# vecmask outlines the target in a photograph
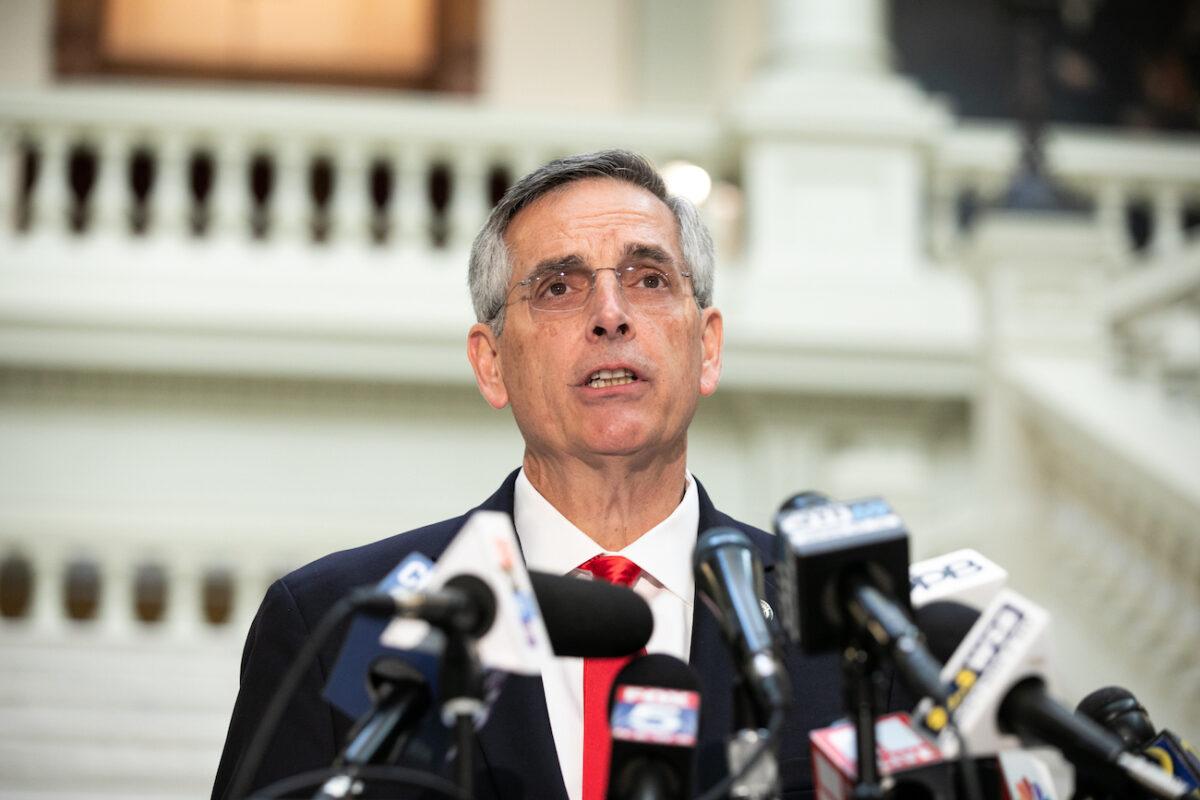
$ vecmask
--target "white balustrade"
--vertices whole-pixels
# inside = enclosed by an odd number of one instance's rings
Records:
[[[154,238],[164,241],[175,241],[189,237],[189,213],[191,206],[191,190],[188,171],[190,154],[188,140],[183,132],[167,130],[144,144],[146,150],[153,154],[155,163],[154,178],[145,202],[147,233]]]
[[[102,132],[88,143],[95,157],[96,176],[93,185],[85,201],[84,236],[94,231],[125,238],[130,235],[133,205],[133,195],[129,178],[133,150],[127,131],[120,129],[111,129]]]
[[[369,153],[361,141],[352,140],[331,151],[328,155],[334,173],[332,195],[329,201],[329,237],[332,242],[351,247],[361,247],[370,244],[373,215],[371,196]]]
[[[202,603],[202,567],[190,561],[173,560],[166,568],[167,589],[165,614],[162,622],[172,634],[185,641],[192,639],[197,631],[206,625],[204,618]]]
[[[97,610],[97,624],[103,626],[106,635],[113,638],[125,638],[137,621],[135,615],[135,577],[137,566],[136,555],[118,544],[112,543],[107,545],[101,558],[89,561],[96,564],[99,571],[100,589],[99,604]]]
[[[1160,258],[1169,258],[1179,253],[1182,249],[1184,240],[1183,231],[1183,206],[1180,186],[1169,184],[1156,187],[1153,194],[1153,237],[1151,241],[1152,252]]]
[[[307,240],[310,216],[310,202],[309,180],[312,161],[312,151],[307,142],[290,137],[281,141],[272,148],[260,147],[258,157],[272,163],[272,184],[264,204],[267,227],[265,237],[279,243],[304,244]]]
[[[427,198],[428,162],[426,149],[414,143],[406,143],[401,146],[398,159],[394,163],[393,197],[392,204],[396,209],[397,226],[394,233],[400,247],[411,250],[424,250],[429,246],[432,217],[432,207]]]
[[[249,176],[249,149],[246,141],[240,136],[223,137],[216,143],[213,155],[213,181],[208,202],[211,233],[212,237],[241,243],[250,237],[250,220],[253,207]]]
[[[455,154],[451,162],[452,186],[449,208],[447,215],[450,229],[448,238],[451,248],[464,249],[469,247],[476,233],[482,225],[491,206],[487,193],[488,183],[488,164],[484,153],[476,148],[470,148]]]
[[[0,243],[5,243],[13,237],[16,225],[17,199],[20,193],[21,165],[19,160],[21,155],[20,143],[14,126],[0,121]]]
[[[67,233],[69,223],[70,197],[67,168],[68,150],[68,130],[60,128],[47,128],[36,131],[37,162],[36,177],[32,189],[31,204],[31,227],[44,238],[58,239]]]
[[[1094,205],[1094,219],[1109,243],[1127,264],[1139,258],[1129,234],[1126,212],[1131,202],[1147,198],[1151,201],[1151,223],[1154,233],[1150,251],[1158,256],[1178,254],[1187,241],[1183,225],[1183,207],[1200,199],[1200,149],[1194,141],[1148,140],[1145,136],[1115,132],[1100,134],[1060,128],[1048,139],[1046,165],[1053,177]],[[1016,130],[1013,126],[966,123],[946,133],[932,157],[933,193],[934,254],[945,252],[944,223],[946,198],[976,189],[985,201],[997,199],[1013,172],[1017,150]]]

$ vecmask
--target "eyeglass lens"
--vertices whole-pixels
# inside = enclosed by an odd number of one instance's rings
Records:
[[[631,266],[620,268],[608,268],[593,270],[582,267],[573,267],[554,270],[542,275],[535,276],[530,285],[529,301],[532,307],[541,310],[555,311],[579,308],[585,304],[592,291],[599,272],[610,271],[616,274],[625,299],[632,304],[640,306],[657,306],[670,303],[679,297],[682,280],[679,275],[652,266]]]

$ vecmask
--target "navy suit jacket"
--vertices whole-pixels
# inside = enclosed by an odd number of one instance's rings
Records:
[[[361,547],[328,555],[276,581],[267,592],[249,632],[242,659],[241,682],[213,790],[213,800],[225,799],[233,774],[278,683],[311,629],[334,603],[357,586],[378,584],[408,553],[418,552],[436,560],[472,512]],[[566,799],[540,677],[509,677],[477,737],[475,789],[480,800],[514,800],[518,798]],[[308,673],[294,702],[288,709],[251,785],[255,790],[286,776],[328,766],[342,747],[353,721],[322,700],[321,693],[339,652],[344,632],[331,638]],[[784,653],[796,697],[780,736],[779,763],[783,798],[807,798],[813,796],[807,732],[825,726],[843,714],[839,663],[836,655],[805,657],[789,646]],[[700,678],[702,691],[701,729],[697,757],[697,787],[704,790],[726,775],[725,741],[733,729],[732,688],[736,673],[715,617],[704,602],[695,602],[689,662]],[[698,482],[700,532],[715,526],[732,526],[745,532],[759,549],[764,564],[768,603],[778,609],[773,573],[775,557],[773,536],[719,512]],[[497,491],[476,509],[513,512],[515,470]]]

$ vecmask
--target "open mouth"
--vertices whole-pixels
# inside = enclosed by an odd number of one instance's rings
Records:
[[[628,384],[637,380],[637,375],[630,369],[618,369],[614,370],[602,369],[591,374],[585,384],[591,388],[603,388]]]

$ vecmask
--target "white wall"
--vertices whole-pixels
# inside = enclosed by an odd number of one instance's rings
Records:
[[[53,69],[53,0],[4,0],[0,5],[0,85],[41,85],[51,81]]]
[[[594,3],[566,2],[559,0],[487,0],[484,4],[481,64],[481,95],[485,102],[515,108],[546,108],[564,110],[618,111],[629,108],[634,101],[633,64],[637,39],[631,0],[608,0]]]

